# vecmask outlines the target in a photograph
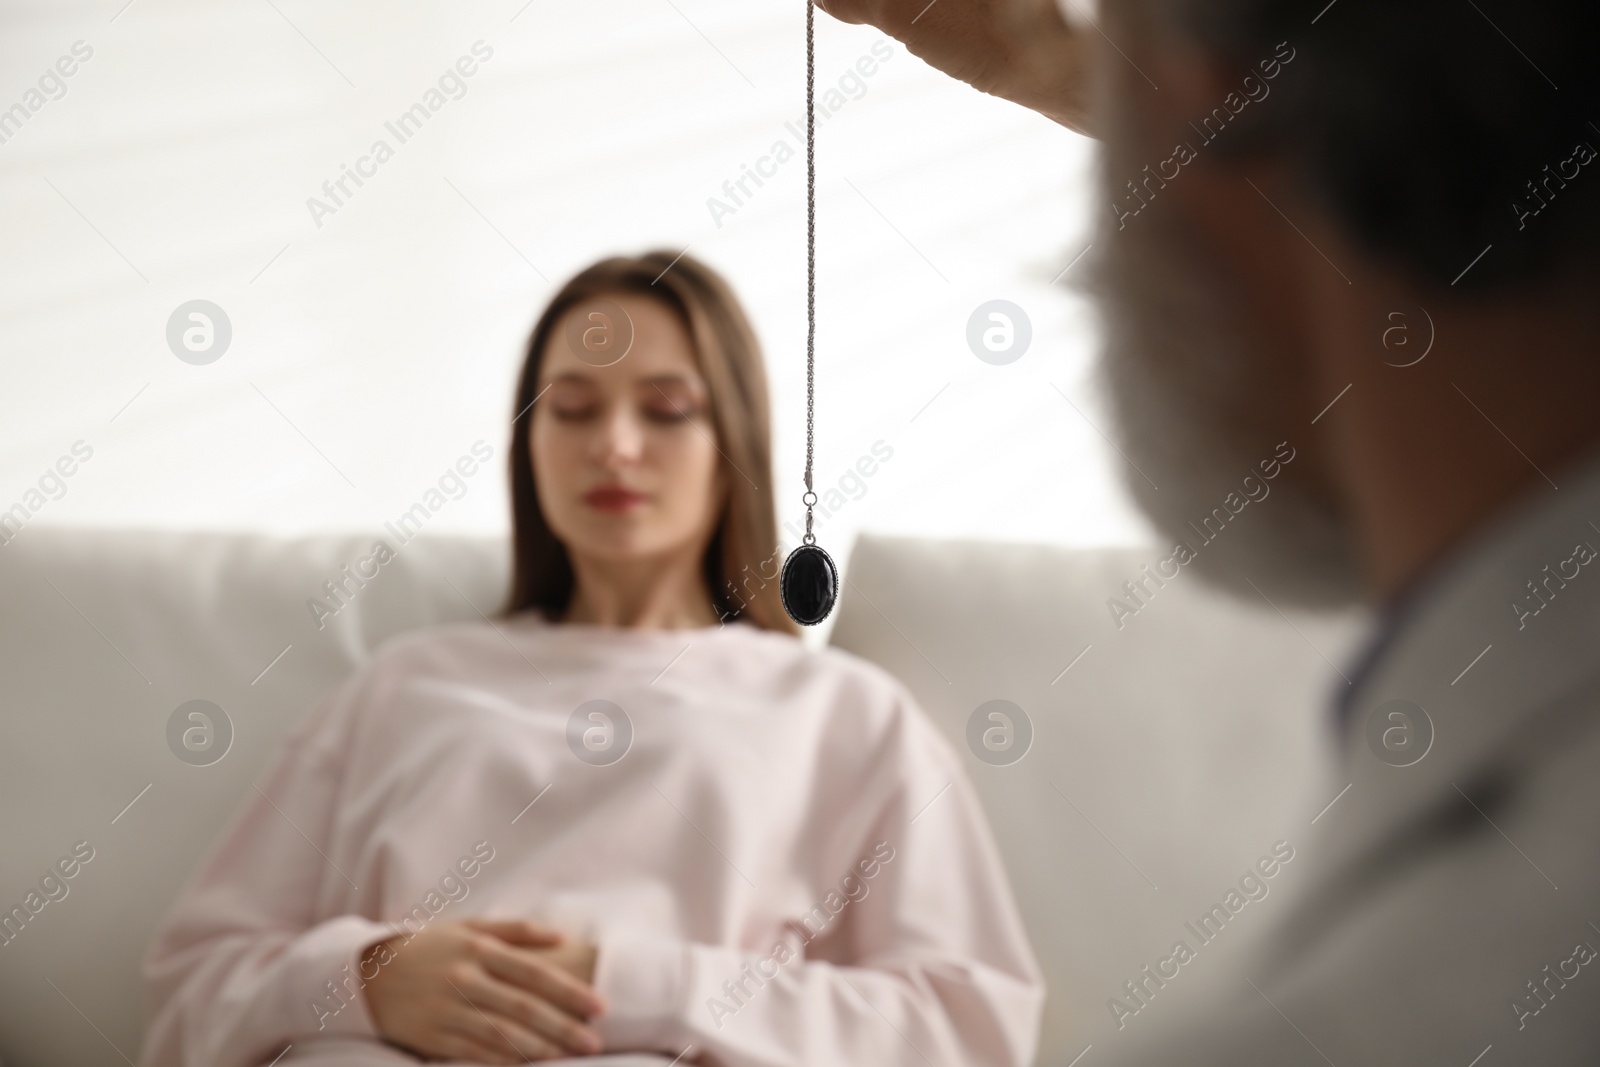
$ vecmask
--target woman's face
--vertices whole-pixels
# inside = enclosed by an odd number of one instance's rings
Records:
[[[552,530],[573,556],[612,561],[702,553],[718,522],[725,488],[706,387],[689,333],[675,311],[663,302],[646,296],[618,293],[595,296],[566,311],[550,333],[541,364],[529,436],[539,506]],[[612,354],[627,339],[630,321],[632,340],[620,360]]]

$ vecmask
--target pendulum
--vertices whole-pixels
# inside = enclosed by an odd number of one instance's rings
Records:
[[[805,392],[805,493],[800,500],[805,506],[805,537],[794,552],[790,552],[778,581],[778,590],[790,619],[801,625],[816,625],[831,612],[838,597],[838,569],[811,532],[811,510],[816,504],[816,493],[811,486],[811,470],[813,415],[816,403],[816,105],[816,28],[813,23],[816,10],[813,0],[806,0],[805,25],[806,293]]]
[[[814,372],[816,323],[815,306],[815,250],[814,81],[814,0],[807,0],[807,168],[808,306],[807,381],[807,447],[804,479],[806,490],[801,499],[806,509],[806,528],[802,544],[794,549],[785,561],[780,577],[780,595],[785,610],[796,623],[806,626],[817,625],[829,615],[837,598],[838,574],[832,558],[817,544],[813,531],[813,508],[818,499],[813,487]]]

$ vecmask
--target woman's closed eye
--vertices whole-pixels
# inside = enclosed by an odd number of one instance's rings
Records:
[[[699,410],[692,400],[674,401],[658,398],[659,400],[643,404],[643,414],[650,421],[665,424],[674,424],[684,422],[693,417]],[[593,419],[600,412],[600,405],[592,401],[560,402],[551,405],[552,412],[561,422],[580,422]]]
[[[703,410],[703,402],[697,391],[679,377],[666,380],[652,381],[641,388],[641,403],[646,415],[654,421],[666,423],[683,422],[698,415]]]
[[[702,414],[705,409],[705,402],[699,391],[676,376],[641,381],[635,385],[633,398],[641,418],[649,422],[666,425],[682,423]],[[611,403],[622,402],[619,398],[609,400],[590,384],[566,378],[553,384],[546,402],[556,418],[563,422],[584,422],[603,416]]]
[[[676,423],[686,421],[697,413],[697,406],[691,398],[658,397],[655,401],[645,403],[645,414],[653,421],[664,423]]]
[[[567,403],[555,403],[551,405],[553,413],[559,420],[568,422],[585,420],[592,417],[597,410],[597,405],[592,402],[569,402]]]
[[[598,411],[598,396],[592,387],[580,381],[565,379],[557,381],[548,387],[550,395],[547,404],[553,414],[561,421],[576,421],[591,417]]]

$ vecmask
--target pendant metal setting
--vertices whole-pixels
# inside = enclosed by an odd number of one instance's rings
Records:
[[[826,551],[813,543],[805,543],[795,548],[787,558],[780,573],[780,597],[785,610],[792,620],[803,626],[813,626],[824,620],[830,613],[837,599],[838,575],[834,562]]]

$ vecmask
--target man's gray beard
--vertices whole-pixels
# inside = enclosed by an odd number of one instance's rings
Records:
[[[1121,229],[1109,207],[1102,207],[1086,286],[1098,300],[1104,338],[1097,378],[1111,401],[1119,446],[1137,471],[1124,471],[1133,497],[1163,536],[1188,544],[1198,555],[1187,567],[1235,595],[1307,607],[1342,607],[1362,598],[1353,531],[1332,492],[1308,468],[1305,453],[1312,426],[1289,429],[1274,389],[1253,366],[1247,338],[1230,312],[1236,301],[1177,212],[1159,193]],[[1144,165],[1113,131],[1101,158],[1099,188],[1103,204],[1125,201],[1116,184],[1140,174]],[[1249,503],[1207,542],[1195,531],[1233,493],[1244,499],[1243,479],[1250,474],[1270,489],[1268,496]],[[1285,439],[1299,454],[1269,482],[1259,467]],[[1117,131],[1116,115],[1103,128]]]

